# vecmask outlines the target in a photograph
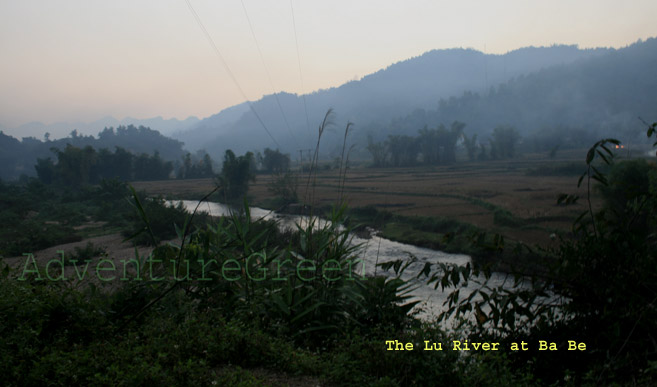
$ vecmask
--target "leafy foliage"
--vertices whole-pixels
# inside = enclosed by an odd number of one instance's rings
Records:
[[[384,166],[388,164],[393,167],[412,166],[419,164],[419,158],[422,164],[429,165],[435,165],[450,164],[456,162],[456,149],[458,140],[463,138],[464,123],[454,121],[448,130],[442,123],[436,129],[430,129],[426,126],[418,132],[418,136],[414,137],[406,135],[389,135],[385,143],[373,143],[372,137],[368,138],[368,145],[367,150],[372,154],[374,166]],[[477,136],[473,136],[467,140],[474,141]]]
[[[182,164],[177,171],[177,178],[182,179],[209,178],[214,177],[213,165],[213,161],[209,154],[200,151],[201,156],[195,163],[191,154],[187,153],[182,159]]]
[[[124,181],[133,179],[144,180],[159,180],[168,178],[173,169],[173,165],[171,161],[164,162],[157,151],[151,156],[144,154],[136,156],[122,148],[118,148],[113,153],[104,148],[97,151],[89,145],[82,149],[68,144],[63,151],[53,147],[52,151],[57,155],[57,164],[50,159],[38,159],[35,168],[39,179],[46,184],[56,184],[75,187],[85,184],[96,184],[105,179],[112,179],[116,178]]]
[[[116,158],[122,158],[124,152],[136,158],[146,155],[150,157],[155,154],[163,155],[165,159],[160,161],[165,164],[183,155],[182,143],[164,136],[157,131],[143,126],[136,127],[132,125],[106,128],[99,133],[97,137],[80,135],[74,129],[68,137],[55,140],[51,140],[46,133],[45,142],[30,136],[19,140],[0,132],[0,161],[2,161],[0,168],[0,177],[4,179],[17,179],[22,173],[32,177],[40,168],[42,177],[53,164],[47,161],[52,155],[53,148],[58,152],[65,152],[68,146],[82,150],[90,146],[98,154],[97,161],[104,165],[115,165],[104,157],[101,153],[111,153],[112,149],[119,153]],[[123,165],[111,171],[97,171],[101,176],[107,178],[119,177],[123,180],[130,180],[121,173],[133,174],[132,165]],[[36,172],[33,167],[40,164]],[[92,180],[96,173],[92,173]]]
[[[61,202],[61,192],[55,192],[36,180],[32,180],[26,184],[5,184],[0,181],[0,256],[16,256],[61,243],[74,242],[81,239],[75,232],[73,226],[77,225],[86,219],[79,206]],[[56,202],[60,205],[54,207]]]
[[[248,190],[248,185],[250,181],[255,181],[254,165],[254,156],[252,152],[248,152],[244,155],[238,157],[230,149],[225,152],[223,165],[221,173],[217,178],[217,184],[221,187],[220,191],[220,195],[224,198],[225,202],[234,202],[243,198],[246,194]]]
[[[495,159],[497,158],[501,159],[512,158],[516,156],[516,145],[520,139],[520,135],[516,129],[512,127],[499,126],[494,129],[492,135],[490,142],[490,151],[491,157]]]
[[[656,166],[643,160],[618,162],[610,145],[619,145],[619,140],[603,138],[589,149],[586,158],[587,171],[579,178],[578,186],[586,181],[588,209],[573,224],[574,239],[561,238],[560,245],[544,251],[546,272],[529,277],[518,273],[510,286],[489,284],[489,272],[481,279],[477,270],[471,272],[469,268],[440,265],[437,271],[427,266],[422,273],[430,277],[429,281],[445,287],[457,286],[448,299],[448,308],[442,317],[457,316],[472,316],[469,328],[473,335],[507,341],[517,341],[518,336],[540,339],[548,336],[563,349],[567,340],[576,339],[587,344],[588,352],[578,355],[570,354],[562,361],[574,360],[565,364],[581,376],[588,373],[582,380],[598,383],[602,380],[625,380],[632,375],[649,375],[654,354],[657,289],[657,254],[657,225],[654,214],[657,209]],[[540,352],[532,352],[539,360],[534,368],[537,375],[548,378],[561,360]],[[595,212],[591,201],[591,181],[596,182],[603,194],[604,206]],[[458,285],[464,281],[475,281],[481,285],[464,299],[460,298]],[[567,204],[575,201],[578,197],[564,194],[558,200]],[[648,135],[654,135],[653,126],[649,126]],[[498,248],[504,248],[501,239]],[[517,355],[519,361],[525,357]]]
[[[262,166],[263,171],[267,173],[277,173],[279,174],[289,170],[290,166],[290,155],[281,153],[279,150],[273,150],[269,148],[265,148],[262,156],[260,162]]]
[[[270,193],[276,197],[280,198],[280,204],[284,205],[298,202],[298,195],[297,191],[298,187],[298,178],[294,173],[288,170],[288,171],[275,175],[267,188]]]

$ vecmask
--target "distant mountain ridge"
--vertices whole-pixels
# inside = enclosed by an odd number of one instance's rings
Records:
[[[273,95],[268,95],[251,104],[279,144],[274,143],[264,130],[246,103],[235,106],[202,120],[187,131],[176,133],[175,138],[184,142],[190,151],[203,148],[215,157],[220,157],[223,151],[230,148],[239,153],[249,150],[280,147],[282,151],[296,154],[299,149],[311,148],[316,140],[318,125],[328,108],[334,107],[336,127],[342,130],[348,121],[356,123],[356,129],[376,125],[387,125],[391,119],[403,116],[418,108],[429,109],[437,107],[439,100],[461,94],[468,90],[482,92],[502,82],[551,66],[569,64],[577,61],[599,56],[614,50],[604,48],[592,49],[579,49],[575,46],[556,45],[549,47],[532,47],[515,50],[503,55],[486,54],[470,49],[433,50],[416,57],[398,62],[358,80],[346,83],[338,87],[316,91],[305,96],[310,127],[308,127],[302,96],[282,92],[277,95],[290,126],[286,125]],[[323,139],[324,151],[336,148],[341,136],[327,133]]]
[[[42,139],[45,133],[49,133],[51,139],[57,139],[67,137],[75,129],[79,135],[95,135],[105,128],[133,125],[137,127],[142,126],[151,128],[158,131],[164,135],[170,135],[175,132],[187,129],[198,123],[201,119],[191,116],[183,120],[179,120],[174,118],[169,119],[165,119],[160,116],[146,119],[138,119],[129,117],[119,120],[113,117],[108,116],[92,122],[58,122],[50,124],[46,124],[39,122],[32,122],[24,124],[10,130],[13,133],[19,138],[26,137],[33,137]]]
[[[369,135],[381,141],[391,134],[414,134],[425,125],[430,127],[458,120],[466,123],[466,133],[486,135],[497,125],[514,125],[524,134],[550,126],[600,128],[612,133],[640,115],[651,121],[657,101],[657,39],[651,38],[620,49],[601,48],[580,50],[577,46],[528,47],[500,55],[487,54],[471,49],[434,50],[390,65],[376,72],[337,87],[315,91],[304,96],[282,92],[265,96],[257,101],[235,105],[202,120],[192,116],[185,120],[155,118],[140,120],[129,118],[119,121],[111,117],[85,124],[60,123],[51,125],[36,123],[23,125],[22,137],[30,137],[30,130],[39,133],[50,132],[50,139],[65,137],[74,130],[80,135],[99,133],[103,128],[131,125],[149,127],[184,143],[187,151],[205,149],[215,160],[222,160],[225,149],[232,149],[238,154],[270,147],[296,156],[300,150],[313,149],[317,139],[317,127],[329,108],[335,109],[334,124],[322,137],[322,150],[324,157],[334,157],[342,145],[342,132],[348,120],[356,124],[350,135],[350,143],[359,143],[362,151]],[[275,140],[267,134],[251,109],[256,111]],[[281,114],[277,102],[282,105],[286,121]],[[181,150],[171,153],[175,160]]]
[[[370,127],[370,132],[381,140],[388,135],[415,132],[425,125],[432,126],[457,120],[467,124],[467,133],[477,133],[482,140],[497,126],[512,125],[524,136],[557,127],[588,130],[599,136],[610,136],[626,141],[643,141],[645,137],[645,128],[639,117],[652,122],[657,119],[657,38],[652,38],[621,49],[610,51],[605,54],[566,65],[554,66],[514,78],[491,88],[485,93],[466,92],[459,96],[442,99],[435,109],[419,109],[391,121],[386,125]]]

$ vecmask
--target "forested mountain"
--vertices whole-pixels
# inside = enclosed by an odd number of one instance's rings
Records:
[[[318,124],[329,107],[335,108],[335,125],[342,130],[348,121],[356,122],[356,132],[373,123],[379,126],[387,125],[392,118],[403,116],[416,109],[431,109],[437,106],[440,99],[462,94],[466,90],[481,92],[492,86],[521,75],[554,65],[569,64],[582,59],[597,57],[611,51],[606,49],[581,50],[574,46],[554,46],[538,48],[525,48],[502,55],[489,55],[470,49],[433,50],[417,57],[399,62],[377,72],[335,88],[313,92],[304,97],[287,93],[266,96],[251,105],[271,133],[270,137],[246,103],[225,110],[216,115],[203,120],[190,130],[175,135],[191,149],[204,148],[214,156],[220,155],[225,149],[230,148],[238,152],[269,147],[277,147],[286,152],[296,154],[299,149],[313,148],[316,140]],[[341,136],[327,132],[323,138],[324,150],[336,149]]]
[[[6,180],[18,178],[21,174],[36,176],[35,166],[38,159],[56,158],[52,149],[64,150],[69,144],[74,147],[79,148],[90,146],[96,149],[107,149],[113,152],[117,147],[136,155],[158,153],[163,160],[180,160],[184,153],[181,142],[163,136],[159,132],[143,126],[137,128],[131,125],[115,128],[106,128],[98,134],[98,138],[91,136],[80,136],[75,129],[68,137],[56,140],[47,139],[43,141],[32,137],[26,137],[20,140],[0,132],[0,178]]]
[[[426,125],[432,127],[442,123],[459,121],[467,123],[466,133],[479,134],[482,139],[489,135],[495,127],[509,125],[517,128],[521,135],[525,136],[559,128],[562,133],[568,132],[565,128],[594,132],[596,136],[612,136],[625,141],[634,141],[645,138],[645,127],[638,117],[642,117],[648,121],[655,119],[657,103],[657,39],[653,38],[606,54],[567,65],[553,66],[491,87],[486,93],[466,92],[459,97],[441,99],[436,109],[418,109],[385,125],[372,125],[365,131],[375,139],[382,139],[390,134],[413,134]]]
[[[348,120],[356,124],[349,141],[359,145],[357,151],[364,157],[369,157],[367,140],[382,141],[393,135],[416,136],[421,129],[449,125],[456,120],[465,124],[464,133],[470,136],[477,133],[479,141],[486,142],[495,127],[508,126],[516,128],[522,137],[549,132],[561,138],[565,132],[588,136],[611,135],[625,141],[633,141],[644,129],[637,117],[653,120],[657,103],[657,40],[653,38],[621,49],[601,49],[581,50],[574,46],[558,46],[520,49],[503,55],[488,55],[469,49],[436,50],[392,65],[375,73],[335,88],[317,91],[304,96],[286,93],[267,96],[256,102],[236,105],[199,122],[190,130],[177,132],[174,141],[147,127],[124,126],[106,129],[96,137],[80,135],[75,129],[67,138],[55,140],[26,137],[21,141],[0,133],[0,179],[13,179],[23,174],[34,175],[37,158],[53,157],[52,148],[64,149],[67,144],[80,148],[89,145],[97,149],[106,148],[113,152],[117,146],[136,155],[158,151],[163,160],[180,160],[184,153],[183,145],[190,151],[204,149],[216,160],[222,158],[225,150],[231,149],[237,154],[268,147],[297,156],[299,150],[313,148],[317,138],[317,125],[331,106],[337,114],[333,118],[335,125],[324,133],[322,140],[323,157],[339,154],[343,130]]]

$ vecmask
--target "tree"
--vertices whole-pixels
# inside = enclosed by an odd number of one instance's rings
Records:
[[[87,184],[93,181],[91,173],[94,169],[97,162],[97,153],[90,145],[82,149],[68,144],[64,151],[54,148],[50,149],[57,155],[58,161],[56,167],[57,174],[63,184],[71,186],[78,186],[82,184]]]
[[[116,147],[114,155],[114,173],[120,180],[127,181],[132,178],[133,162],[134,157],[132,153],[129,152],[125,149],[120,147]]]
[[[437,164],[440,158],[440,149],[439,138],[440,134],[439,131],[444,130],[444,126],[440,124],[440,127],[436,129],[430,129],[426,126],[419,131],[419,137],[418,137],[420,149],[422,156],[423,163],[429,165],[433,165]]]
[[[442,123],[435,129],[428,129],[426,126],[419,131],[418,144],[424,164],[430,165],[454,163],[456,160],[456,146],[458,139],[462,137],[465,124],[454,120],[449,131]]]
[[[56,169],[54,164],[51,158],[44,159],[38,158],[35,167],[39,180],[46,184],[50,184],[53,183],[56,175]]]
[[[628,222],[628,230],[637,235],[641,235],[647,238],[649,233],[655,230],[650,229],[649,220],[654,217],[650,203],[657,193],[657,167],[654,163],[650,163],[643,159],[627,160],[612,165],[606,181],[600,184],[599,189],[605,202],[605,214],[611,221],[620,223],[629,216],[632,222]]]
[[[368,145],[366,149],[371,153],[373,161],[373,167],[380,167],[385,166],[387,156],[386,152],[386,148],[384,144],[380,142],[374,143],[371,134],[368,138]]]
[[[213,161],[209,154],[206,153],[203,158],[200,169],[201,169],[201,173],[202,177],[210,177],[214,175],[213,166]]]
[[[444,150],[443,157],[441,161],[443,163],[452,163],[456,162],[456,145],[458,141],[463,135],[463,131],[465,127],[464,123],[458,121],[454,121],[451,126],[449,131],[445,130],[443,135],[441,139],[441,144]]]
[[[265,148],[264,152],[264,156],[262,158],[262,166],[264,170],[268,173],[281,173],[290,169],[290,156],[282,153],[278,150],[272,150],[269,148]]]
[[[472,136],[468,137],[468,136],[464,134],[463,137],[463,142],[467,152],[470,161],[474,161],[476,159],[477,141],[476,143],[477,138],[477,134],[473,134]]]
[[[217,178],[217,182],[221,188],[220,193],[228,203],[244,197],[248,190],[248,185],[250,181],[255,181],[255,175],[252,168],[254,161],[254,153],[248,152],[244,155],[237,157],[232,150],[228,149],[225,153],[221,174]]]
[[[143,153],[134,159],[134,174],[136,179],[141,180],[160,180],[167,179],[173,168],[173,164],[170,162],[165,162],[160,158],[159,152],[155,151],[153,156]]]
[[[182,159],[182,164],[178,164],[177,171],[177,179],[209,178],[214,176],[213,165],[214,163],[211,157],[204,150],[200,150],[193,156],[188,152]]]
[[[183,158],[183,164],[181,168],[179,169],[178,174],[178,178],[182,179],[186,179],[191,177],[192,169],[192,165],[191,154],[188,152]]]
[[[514,127],[506,126],[495,127],[492,137],[490,141],[491,149],[490,151],[491,157],[503,159],[515,157],[515,148],[521,137],[518,132]]]
[[[387,148],[391,158],[392,165],[397,167],[400,166],[411,166],[416,164],[419,151],[420,151],[419,141],[417,139],[410,136],[402,135],[390,135],[386,143]]]
[[[279,198],[285,204],[295,203],[298,202],[298,196],[297,192],[298,182],[297,177],[289,170],[283,173],[276,174],[270,184],[268,184],[268,191],[275,196]]]

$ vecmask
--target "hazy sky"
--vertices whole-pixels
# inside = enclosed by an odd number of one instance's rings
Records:
[[[463,47],[499,54],[529,45],[577,44],[581,47],[621,47],[657,34],[657,0],[645,0],[456,1],[310,0],[190,0],[248,99],[255,100],[273,91],[268,79],[244,11],[245,6],[276,91],[298,93],[336,86],[432,49]],[[0,128],[11,128],[27,122],[93,121],[105,116],[147,118],[156,116],[183,118],[193,115],[203,118],[243,101],[242,95],[204,35],[184,0],[42,0],[0,0]],[[292,14],[294,8],[303,86],[300,79]]]

